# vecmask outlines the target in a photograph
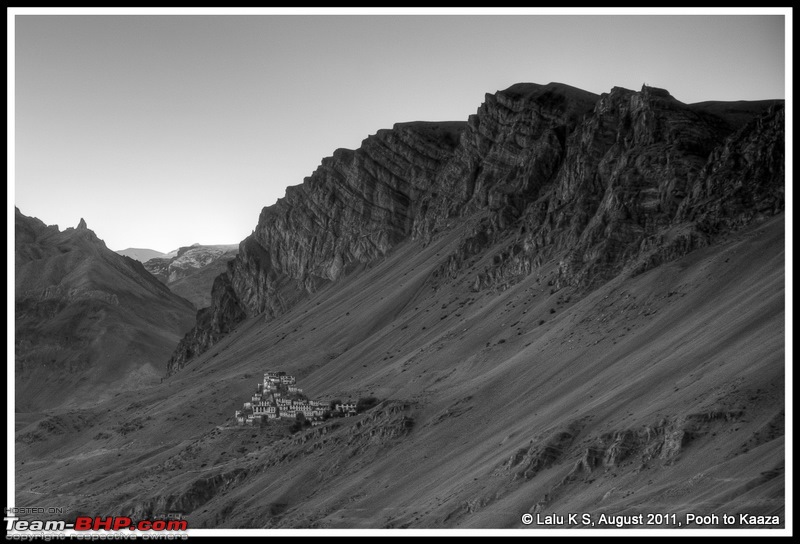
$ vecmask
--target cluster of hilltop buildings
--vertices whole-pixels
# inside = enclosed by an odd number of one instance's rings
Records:
[[[338,403],[334,406],[322,401],[308,399],[297,385],[295,377],[284,372],[265,372],[263,382],[257,383],[257,391],[252,397],[250,402],[245,402],[242,410],[235,411],[235,418],[238,425],[260,425],[269,420],[282,418],[291,419],[298,419],[298,414],[302,414],[305,420],[310,421],[313,426],[319,425],[328,417],[338,417],[356,415],[356,403]]]

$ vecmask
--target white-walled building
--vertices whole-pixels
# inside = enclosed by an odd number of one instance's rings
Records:
[[[257,384],[257,390],[252,396],[250,402],[243,403],[243,410],[236,410],[235,419],[238,424],[254,425],[261,424],[269,420],[281,418],[292,419],[296,418],[298,413],[302,413],[314,426],[323,423],[322,416],[329,408],[329,403],[304,397],[302,388],[297,385],[295,376],[280,372],[266,371],[264,375],[263,381]],[[336,415],[355,415],[355,403],[341,403],[336,407],[339,411]]]

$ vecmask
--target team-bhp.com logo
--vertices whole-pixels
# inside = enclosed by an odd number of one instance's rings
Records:
[[[117,531],[127,529],[133,531],[185,531],[188,527],[187,521],[175,519],[165,520],[145,520],[134,522],[130,517],[95,517],[81,516],[76,518],[73,529],[77,531],[87,531],[108,530]]]
[[[128,517],[123,516],[117,517],[100,517],[78,516],[73,524],[63,521],[23,520],[9,517],[5,517],[6,531],[63,531],[69,529],[76,531],[140,531],[144,532],[151,531],[159,532],[186,531],[188,527],[187,521],[182,519],[164,519],[135,521]]]

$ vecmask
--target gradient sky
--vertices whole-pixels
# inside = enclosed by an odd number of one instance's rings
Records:
[[[138,247],[165,251],[194,243],[238,243],[255,228],[261,208],[283,196],[287,186],[298,184],[338,147],[357,148],[365,137],[395,123],[416,120],[465,120],[478,109],[485,96],[518,82],[562,82],[600,94],[616,86],[639,89],[643,83],[668,89],[681,102],[785,98],[785,46],[784,15],[388,15],[52,15],[41,9],[33,15],[16,15],[14,52],[14,192],[9,199],[26,214],[63,228],[76,225],[82,216],[111,249]]]

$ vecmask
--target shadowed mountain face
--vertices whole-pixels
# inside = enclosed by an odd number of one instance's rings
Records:
[[[633,516],[642,513],[715,513],[759,515],[784,516],[784,124],[782,103],[684,105],[659,88],[620,89],[598,96],[561,84],[519,84],[490,96],[466,123],[403,123],[368,137],[357,151],[338,150],[281,200],[261,212],[257,227],[212,286],[212,305],[201,312],[169,362],[167,379],[144,391],[123,392],[112,401],[55,415],[18,414],[17,439],[17,505],[60,506],[87,514],[153,517],[181,511],[193,527],[439,528],[458,527],[523,528],[521,514],[579,512]],[[381,402],[366,413],[291,434],[288,425],[236,427],[232,415],[252,394],[267,369],[293,373],[306,394],[319,400],[377,398]]]
[[[172,293],[148,273],[139,262],[111,251],[82,221],[78,227],[60,232],[57,227],[45,225],[36,218],[24,216],[17,208],[15,212],[15,354],[17,408],[24,411],[49,408],[61,405],[85,405],[113,395],[120,389],[157,383],[163,374],[158,361],[186,329],[190,328],[194,313],[190,303]]]
[[[179,248],[174,256],[153,258],[144,262],[145,269],[169,287],[171,291],[193,303],[196,308],[204,308],[209,306],[211,302],[211,288],[216,277],[227,270],[227,262],[235,257],[239,253],[238,245],[205,245],[196,244]]]

